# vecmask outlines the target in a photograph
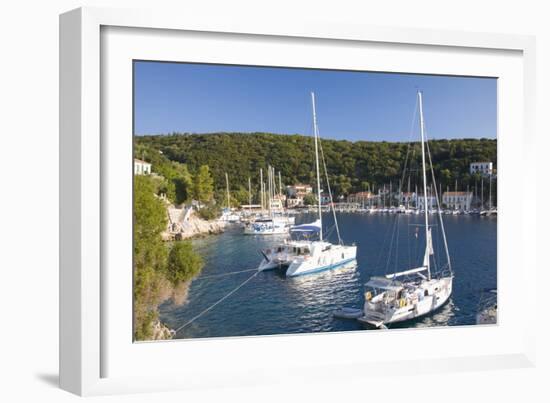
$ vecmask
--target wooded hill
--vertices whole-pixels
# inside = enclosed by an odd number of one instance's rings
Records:
[[[314,145],[312,136],[260,133],[179,134],[175,133],[168,135],[135,136],[135,156],[153,162],[153,169],[170,161],[185,165],[191,175],[203,165],[208,165],[213,176],[216,194],[225,189],[225,171],[229,176],[231,191],[242,191],[248,188],[248,177],[252,178],[253,188],[257,189],[260,168],[266,169],[269,164],[281,173],[283,186],[296,183],[314,183]],[[420,143],[355,141],[322,139],[322,146],[334,195],[346,195],[353,192],[381,187],[392,182],[395,190],[399,181],[403,180],[402,190],[406,191],[409,183],[413,191],[415,184],[420,184],[419,168],[421,164]],[[456,179],[459,190],[465,190],[468,184],[472,190],[480,175],[469,175],[470,162],[492,161],[496,173],[497,159],[497,141],[490,139],[458,139],[454,140],[431,140],[429,145],[436,177],[444,189],[448,187],[454,190]],[[406,159],[408,161],[406,175],[402,174]]]

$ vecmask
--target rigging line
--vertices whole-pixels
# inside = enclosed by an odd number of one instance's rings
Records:
[[[411,148],[411,141],[413,132],[417,109],[418,109],[418,99],[416,99],[415,106],[411,123],[407,145],[407,149],[405,161],[403,167],[403,171],[399,192],[400,192],[403,187],[406,170],[408,162],[409,155]]]
[[[434,184],[437,207],[439,219],[441,226],[441,230],[443,241],[444,246],[446,254],[448,268],[451,274],[453,274],[452,269],[451,262],[445,230],[443,221],[441,213],[441,209],[439,201],[439,197],[436,184],[435,183],[435,177],[429,144],[427,140],[427,132],[425,128],[426,146],[429,160],[430,164],[430,168],[432,176],[432,181]]]
[[[381,267],[382,267],[382,258],[383,254],[386,249],[385,247],[388,242],[389,234],[390,236],[392,226],[386,226],[385,235],[384,233],[383,241],[379,250],[378,256],[376,262],[376,266]],[[391,253],[391,247],[389,250],[390,250]]]
[[[388,271],[391,260],[393,245],[394,238],[396,230],[396,227],[397,217],[395,217],[394,222],[394,223],[392,226],[392,232],[391,241],[389,246],[389,250],[388,257],[386,264],[386,273],[387,275]]]
[[[211,275],[203,276],[195,278],[193,281],[196,281],[206,279],[222,277],[231,275],[236,274],[254,271],[258,269],[255,268],[254,269],[250,269],[237,271]]]
[[[255,277],[262,271],[257,271],[238,286],[230,292],[213,304],[185,323],[181,326],[176,329],[175,332],[176,333],[183,329],[208,312],[233,294],[241,288]]]
[[[399,258],[398,260],[399,244],[399,236],[400,228],[399,221],[400,217],[397,217],[396,220],[396,241],[395,264],[395,272],[397,272],[398,268],[398,264]],[[401,214],[397,214],[398,216]]]
[[[334,206],[334,203],[332,199],[332,193],[329,180],[324,153],[321,140],[319,134],[319,129],[317,125],[317,132],[321,154],[326,179],[327,183],[327,187],[329,194],[329,198],[331,209],[333,213],[333,217],[337,233],[338,241],[341,246],[343,244],[340,234],[338,223]],[[318,195],[319,199],[322,195]]]

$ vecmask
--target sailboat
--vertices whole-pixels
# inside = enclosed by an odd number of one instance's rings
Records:
[[[258,267],[259,271],[279,269],[288,277],[298,276],[342,267],[355,262],[357,249],[355,245],[344,245],[341,239],[335,210],[332,201],[332,194],[326,170],[326,165],[323,156],[323,162],[332,212],[338,238],[338,244],[334,244],[324,240],[322,219],[320,170],[319,157],[319,135],[316,118],[315,95],[311,93],[314,135],[316,170],[318,203],[317,207],[318,217],[315,222],[293,226],[290,231],[294,234],[298,233],[310,237],[318,233],[318,240],[303,239],[286,241],[269,250],[261,251],[263,258]]]
[[[443,305],[449,298],[452,292],[453,275],[438,195],[436,185],[435,189],[437,204],[437,210],[447,261],[438,274],[432,274],[431,261],[435,261],[432,240],[432,228],[429,224],[429,215],[428,208],[424,208],[425,252],[420,266],[378,277],[372,277],[366,284],[365,301],[362,315],[358,321],[377,327],[385,327],[389,324],[410,320],[430,313]],[[424,207],[428,206],[426,155],[427,148],[433,183],[435,180],[431,159],[424,133],[424,122],[422,104],[422,93],[418,91],[422,156],[422,167]]]
[[[226,184],[227,206],[227,207],[223,209],[222,214],[220,218],[221,221],[224,221],[230,223],[237,223],[241,220],[241,216],[232,211],[231,207],[229,187],[229,181],[227,171],[225,174]]]
[[[260,169],[260,176],[262,213],[264,206],[264,197],[265,195],[267,205],[268,213],[267,215],[261,215],[253,220],[245,224],[243,233],[246,235],[288,235],[291,226],[294,222],[295,218],[282,214],[282,211],[274,211],[277,210],[281,210],[282,206],[275,208],[274,203],[274,169],[270,166],[268,169],[268,190],[267,195],[264,194],[263,171]]]

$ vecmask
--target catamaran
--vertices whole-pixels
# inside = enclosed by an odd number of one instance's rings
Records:
[[[377,327],[384,327],[389,324],[413,319],[430,313],[443,305],[449,298],[452,292],[453,275],[451,263],[437,191],[437,187],[435,185],[435,198],[437,202],[437,210],[447,262],[436,275],[432,274],[432,263],[434,252],[432,237],[432,228],[429,224],[428,197],[426,159],[426,150],[429,158],[432,180],[435,184],[435,177],[428,146],[424,131],[424,121],[422,105],[422,93],[418,92],[419,113],[422,155],[422,176],[424,195],[424,209],[425,249],[422,264],[417,267],[379,277],[372,277],[366,284],[365,300],[362,317],[358,318],[359,321]]]
[[[263,258],[258,267],[259,271],[278,269],[284,272],[287,277],[298,276],[351,265],[355,263],[357,247],[353,245],[344,245],[340,236],[336,214],[332,200],[332,194],[328,180],[328,175],[320,141],[316,118],[315,95],[311,92],[316,169],[318,203],[317,207],[318,219],[314,222],[291,227],[291,233],[306,235],[307,239],[285,241],[271,250],[261,251]],[[321,188],[319,154],[319,148],[321,148],[322,157],[331,207],[339,244],[331,243],[323,239],[323,232],[321,198]],[[315,234],[318,234],[318,240],[310,240]]]

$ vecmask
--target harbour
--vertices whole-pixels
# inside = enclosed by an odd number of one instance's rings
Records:
[[[333,318],[334,311],[345,306],[362,308],[364,301],[364,285],[371,276],[384,275],[394,270],[395,261],[388,262],[386,255],[388,249],[389,229],[397,215],[373,214],[337,213],[344,240],[354,240],[357,246],[357,265],[350,266],[304,276],[287,278],[274,271],[262,272],[230,297],[177,333],[174,338],[230,337],[234,336],[370,330],[355,320]],[[475,325],[479,299],[484,289],[497,287],[497,241],[497,218],[472,215],[445,215],[443,219],[448,236],[455,274],[453,293],[447,304],[432,314],[403,324],[395,324],[391,328]],[[170,327],[176,329],[213,304],[249,277],[253,271],[230,274],[239,271],[256,269],[261,258],[259,250],[268,248],[281,239],[265,236],[243,236],[241,226],[235,225],[221,234],[193,240],[193,245],[206,262],[201,274],[191,283],[187,304],[179,306],[167,303],[160,306],[160,318]],[[400,215],[399,226],[404,239],[414,237],[415,225],[422,222],[421,215]],[[420,241],[402,245],[397,264],[408,265],[423,249]],[[315,220],[314,212],[295,215],[297,225]],[[323,220],[330,226],[333,215],[323,212]],[[336,242],[336,233],[327,234],[329,240]],[[434,248],[442,247],[435,243]]]

